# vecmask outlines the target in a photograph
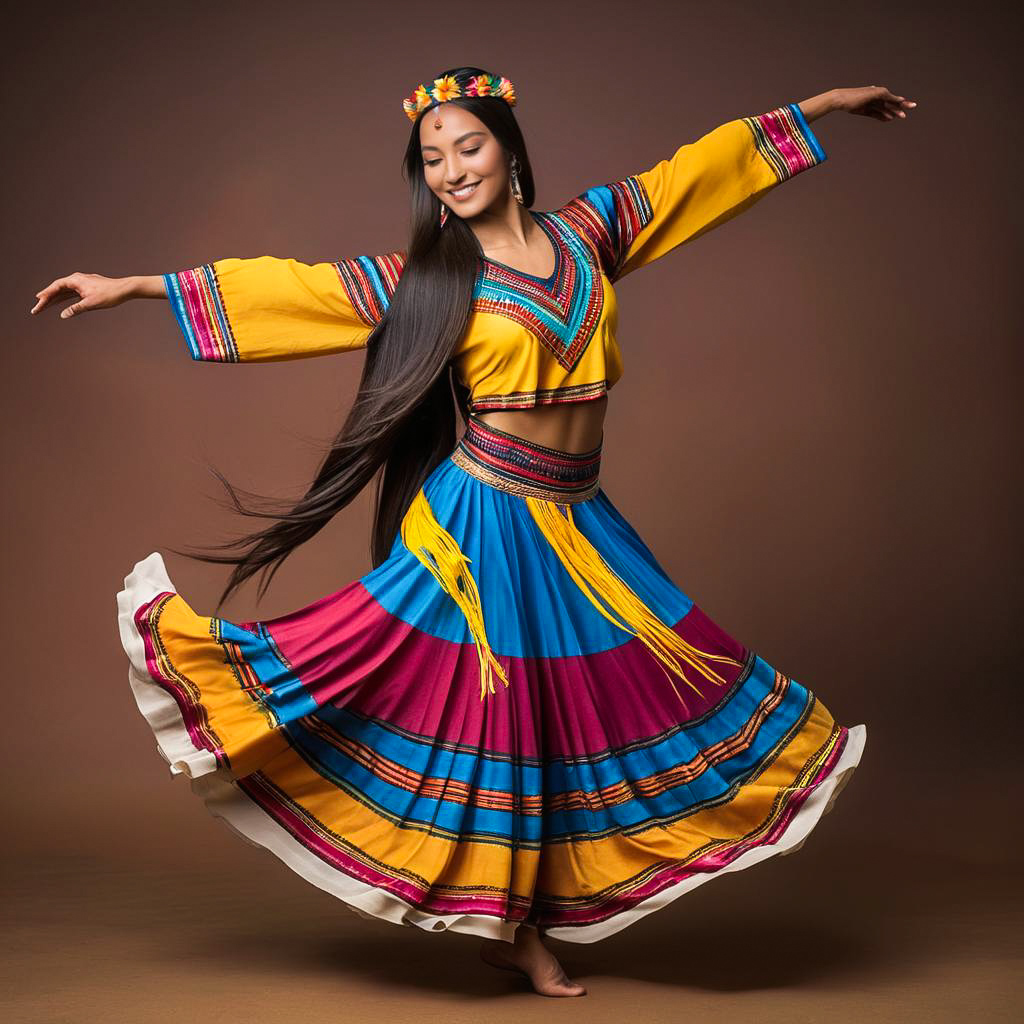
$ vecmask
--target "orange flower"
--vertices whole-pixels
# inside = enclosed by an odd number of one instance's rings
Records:
[[[424,85],[420,84],[413,92],[410,96],[403,101],[403,108],[411,120],[415,120],[419,112],[432,102],[430,94],[426,89]]]
[[[454,76],[447,75],[434,80],[434,86],[430,91],[433,97],[439,102],[444,102],[462,95],[459,85]]]
[[[501,76],[497,87],[492,94],[504,99],[510,106],[514,106],[517,98],[515,92],[514,87],[510,80]]]

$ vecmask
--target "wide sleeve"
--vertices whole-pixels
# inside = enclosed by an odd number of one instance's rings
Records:
[[[388,308],[404,264],[404,250],[379,255],[308,264],[289,258],[262,256],[255,258],[226,258],[193,268],[162,275],[170,304],[193,359],[224,362],[286,360],[362,349]]]
[[[826,160],[826,155],[797,104],[791,103],[760,115],[739,118],[721,125],[695,141],[686,143],[651,169],[611,183],[590,188],[562,208],[563,213],[596,250],[605,274],[613,281],[653,261],[748,208],[777,185]]]

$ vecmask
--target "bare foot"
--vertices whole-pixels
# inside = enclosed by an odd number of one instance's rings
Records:
[[[553,953],[545,946],[537,929],[521,924],[516,930],[514,943],[499,940],[484,939],[480,948],[480,957],[489,965],[519,972],[527,977],[538,994],[553,996],[576,996],[586,994],[586,989],[580,984],[570,981]]]

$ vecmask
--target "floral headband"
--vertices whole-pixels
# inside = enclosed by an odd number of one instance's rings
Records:
[[[410,120],[415,121],[420,112],[433,106],[461,96],[491,96],[505,100],[511,106],[515,106],[517,99],[513,84],[505,76],[485,74],[463,76],[447,75],[434,79],[432,88],[428,89],[421,83],[410,96],[403,100],[403,108]]]

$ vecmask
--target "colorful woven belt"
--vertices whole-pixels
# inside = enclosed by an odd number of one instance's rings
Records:
[[[584,453],[575,453],[547,447],[506,432],[485,423],[469,415],[465,432],[451,457],[456,464],[489,485],[518,495],[542,498],[562,504],[584,501],[594,496],[599,488],[599,474],[602,445]]]

